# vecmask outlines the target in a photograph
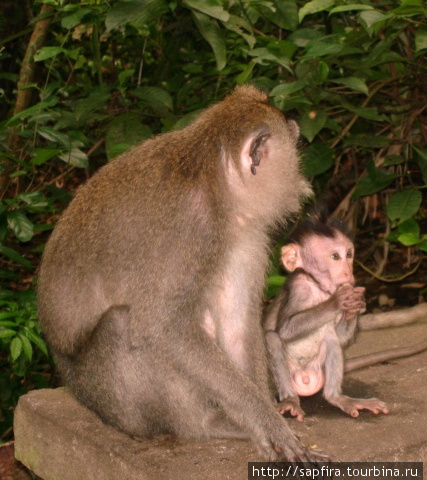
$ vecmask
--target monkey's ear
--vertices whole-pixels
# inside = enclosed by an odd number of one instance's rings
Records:
[[[281,256],[282,262],[287,271],[291,272],[298,268],[302,266],[302,261],[300,251],[300,245],[293,243],[286,245],[282,247],[281,252]]]
[[[288,126],[290,133],[291,137],[293,138],[296,143],[298,139],[300,134],[300,130],[298,124],[293,120],[288,120]]]
[[[264,130],[251,135],[247,140],[244,145],[241,155],[242,165],[244,169],[249,169],[253,175],[256,175],[256,167],[260,165],[262,161],[268,159],[268,139],[272,136],[268,132]]]

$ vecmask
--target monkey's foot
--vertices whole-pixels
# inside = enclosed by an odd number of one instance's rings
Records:
[[[257,446],[265,447],[263,454],[270,461],[281,461],[317,464],[323,462],[328,462],[336,461],[336,458],[318,449],[311,449],[307,448],[301,443],[299,439],[288,427],[283,418],[281,418],[283,427],[277,430],[274,426],[270,431],[270,435],[266,443],[262,442]]]
[[[366,399],[361,399],[353,398],[345,396],[341,396],[336,399],[327,399],[330,403],[338,407],[348,414],[354,418],[359,417],[359,410],[368,410],[376,414],[381,413],[388,414],[390,410],[385,403],[380,400],[376,398]]]
[[[285,399],[280,402],[276,405],[276,410],[282,415],[288,412],[293,416],[297,417],[297,421],[302,422],[304,418],[305,414],[300,405],[299,398],[297,397],[292,397]]]

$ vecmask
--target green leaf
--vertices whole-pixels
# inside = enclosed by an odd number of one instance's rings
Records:
[[[387,116],[379,114],[378,113],[377,107],[355,107],[350,103],[345,101],[341,101],[341,105],[349,111],[356,114],[362,118],[374,121],[387,121]],[[387,137],[382,137],[385,138]]]
[[[202,0],[204,1],[196,0],[184,0],[184,4],[185,4],[193,10],[196,10],[201,13],[219,20],[226,22],[228,21],[230,16],[228,12],[224,9],[221,1],[217,0]]]
[[[247,82],[250,77],[254,67],[255,67],[255,63],[254,62],[250,62],[246,65],[242,67],[244,67],[242,72],[235,78],[236,84],[241,85]]]
[[[215,20],[212,19],[205,14],[193,11],[192,14],[196,25],[201,35],[209,44],[213,50],[217,66],[217,70],[220,71],[226,66],[226,47],[225,40],[221,31]]]
[[[290,35],[289,34],[288,40],[295,44],[297,46],[301,48],[305,48],[312,42],[318,40],[323,37],[322,33],[316,29],[308,28],[302,28],[297,30]]]
[[[316,57],[317,58],[329,55],[335,55],[341,52],[345,48],[343,45],[335,43],[329,43],[319,41],[309,45],[306,52],[303,56],[304,59],[312,57]]]
[[[118,74],[118,78],[120,86],[122,86],[126,83],[127,79],[133,76],[135,72],[135,70],[133,69],[129,69],[123,71]]]
[[[80,168],[88,168],[89,164],[87,154],[82,151],[76,147],[70,148],[70,150],[63,154],[58,157],[66,163],[74,166]]]
[[[336,13],[340,13],[350,11],[360,11],[371,10],[375,9],[373,7],[369,5],[357,4],[351,4],[347,5],[344,5],[336,7],[335,7],[329,12],[329,16]]]
[[[15,336],[16,335],[16,331],[14,330],[5,328],[0,326],[0,339],[10,338]]]
[[[416,246],[423,251],[427,252],[427,235],[424,235],[420,243]]]
[[[367,95],[368,95],[368,88],[365,81],[356,77],[345,77],[347,78],[335,79],[330,80],[331,82],[343,85],[347,87],[352,90],[358,91]]]
[[[83,127],[93,120],[93,112],[102,109],[104,105],[111,100],[111,93],[108,88],[96,88],[91,91],[90,94],[85,97],[74,102],[74,108],[75,122],[82,127]]]
[[[275,11],[272,11],[272,9],[267,7],[261,9],[262,15],[269,20],[279,27],[289,31],[294,31],[298,26],[298,8],[296,0],[273,0],[274,2]]]
[[[398,228],[398,232],[399,234],[410,233],[419,237],[421,232],[420,231],[420,227],[418,223],[415,219],[411,218],[408,219],[399,224]]]
[[[378,11],[374,10],[375,11],[367,11],[360,13],[359,18],[361,19],[361,23],[365,25],[365,27],[369,30],[374,26],[379,23],[384,22],[390,17],[385,15]]]
[[[276,63],[282,66],[291,71],[290,64],[290,57],[284,56],[281,52],[276,52],[271,48],[257,48],[249,51],[248,54],[254,57],[254,61],[262,65],[268,65],[272,63]]]
[[[46,47],[42,47],[34,56],[34,61],[36,62],[43,61],[56,56],[63,53],[68,55],[68,51],[65,48],[61,47],[48,46]]]
[[[9,227],[14,233],[18,239],[22,242],[26,242],[30,240],[33,236],[34,231],[33,227],[33,223],[27,218],[25,214],[19,211],[12,211],[7,213],[7,220]]]
[[[356,186],[353,198],[357,198],[362,196],[371,195],[380,191],[389,186],[395,179],[396,175],[392,174],[376,168],[373,160],[368,162],[367,167],[368,175],[360,179]]]
[[[85,16],[91,13],[91,9],[83,7],[80,7],[77,11],[72,14],[65,17],[61,20],[61,26],[66,29],[71,29],[82,23]]]
[[[53,96],[27,109],[22,111],[15,115],[6,122],[5,126],[11,126],[16,125],[20,121],[25,118],[34,117],[44,112],[47,108],[55,106],[58,102],[58,97]]]
[[[53,128],[45,126],[40,126],[38,129],[38,134],[47,140],[55,143],[59,143],[65,146],[70,146],[71,141],[69,136]]]
[[[11,248],[1,245],[0,246],[0,254],[8,258],[16,263],[20,264],[29,269],[32,269],[32,264],[15,250]]]
[[[33,349],[31,343],[27,337],[22,334],[19,334],[19,337],[22,343],[22,349],[24,353],[28,360],[32,360],[33,353]]]
[[[36,192],[31,192],[19,194],[16,198],[26,203],[30,208],[31,206],[32,211],[42,211],[48,206],[48,202],[45,196],[41,192],[35,191]]]
[[[424,15],[426,14],[425,1],[423,5],[423,0],[401,0],[401,5],[390,12],[390,13],[395,15],[404,16]]]
[[[136,27],[140,27],[149,23],[154,22],[169,10],[168,3],[164,0],[123,0],[114,4],[107,14],[105,21],[107,32],[125,25],[130,24]]]
[[[408,218],[410,219],[406,220],[399,224],[398,229],[398,234],[397,240],[401,243],[406,246],[411,246],[419,244],[422,240],[420,237],[420,227],[417,221],[412,218]]]
[[[20,355],[22,350],[22,342],[20,338],[18,337],[14,337],[10,343],[10,349],[11,357],[12,361],[16,361]]]
[[[252,49],[256,43],[256,39],[252,32],[252,28],[250,24],[246,20],[235,15],[230,15],[229,20],[223,24],[225,28],[236,33],[246,40],[248,46]],[[245,33],[249,31],[251,33]]]
[[[400,192],[396,192],[390,199],[388,204],[386,207],[386,211],[389,218],[395,225],[400,223],[414,216],[418,211],[422,201],[422,195],[420,191],[413,189],[408,189]]]
[[[299,80],[297,81],[288,83],[284,83],[277,86],[273,88],[269,95],[272,97],[280,97],[285,98],[294,93],[301,90],[306,86],[305,82]]]
[[[415,48],[417,52],[422,50],[427,49],[427,27],[419,27],[415,32]]]
[[[25,327],[24,332],[25,330],[25,335],[30,339],[33,344],[35,344],[44,355],[48,356],[48,350],[46,345],[43,339],[27,327]]]
[[[408,247],[416,245],[421,242],[421,239],[417,236],[411,233],[405,233],[398,236],[398,238],[399,242]]]
[[[3,320],[0,319],[0,327],[15,327],[17,326],[16,322],[13,321]],[[8,312],[8,313],[12,313],[11,317],[16,315],[12,312]]]
[[[178,120],[173,127],[173,130],[179,130],[185,127],[194,121],[199,115],[203,110],[204,109],[200,109],[189,113],[185,115]]]
[[[328,147],[322,143],[316,142],[307,146],[303,151],[302,162],[303,160],[303,168],[305,176],[309,178],[323,173],[331,168],[334,162],[334,150]]]
[[[133,146],[143,142],[152,136],[152,132],[149,127],[141,124],[139,120],[139,116],[134,114],[124,114],[115,118],[109,125],[106,136],[106,147],[107,155],[109,160],[123,153],[128,150]]]
[[[330,7],[334,5],[335,1],[333,0],[313,0],[308,2],[300,9],[298,14],[300,23],[302,22],[305,16],[320,12],[326,10]]]
[[[31,160],[32,164],[37,166],[41,165],[52,158],[60,154],[61,150],[60,149],[44,148],[35,148],[33,152],[34,156]]]
[[[312,109],[312,110],[305,112],[300,119],[299,122],[300,131],[310,143],[324,126],[327,120],[327,113],[323,110],[316,110]]]
[[[405,160],[404,158],[399,156],[400,155],[388,155],[390,156],[386,156],[384,162],[384,166],[390,166],[402,164]]]
[[[173,102],[172,98],[169,93],[165,90],[159,87],[149,86],[141,87],[134,90],[133,93],[136,97],[142,101],[143,105],[152,108],[154,112],[163,115],[167,112],[173,110]]]
[[[427,185],[427,150],[424,150],[417,147],[413,146],[413,148],[417,153],[417,161],[421,171],[423,179],[424,184]]]

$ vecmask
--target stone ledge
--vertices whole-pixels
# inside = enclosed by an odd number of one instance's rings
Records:
[[[67,389],[59,389],[34,391],[20,398],[15,414],[15,457],[44,480],[132,480],[185,478],[191,480],[202,480],[212,478],[247,478],[247,463],[241,462],[242,456],[256,458],[256,452],[249,442],[226,440],[182,440],[166,436],[150,440],[142,439],[134,439],[106,425],[93,413],[77,402]]]
[[[93,413],[81,405],[64,389],[33,391],[21,398],[15,412],[15,444],[16,458],[44,480],[114,480],[177,479],[184,478],[189,480],[224,479],[247,479],[247,461],[261,461],[251,442],[228,440],[187,440],[164,437],[149,440],[132,438],[106,425]],[[353,419],[326,403],[320,395],[303,399],[302,404],[307,416],[302,424],[290,418],[289,423],[306,445],[315,445],[327,452],[331,452],[342,461],[427,461],[427,351],[418,355],[357,371],[346,375],[344,393],[357,397],[378,397],[385,401],[391,409],[390,415],[378,415],[362,412],[359,418]],[[349,349],[349,357],[415,343],[427,337],[427,329],[425,323],[400,328],[361,333],[356,344]]]

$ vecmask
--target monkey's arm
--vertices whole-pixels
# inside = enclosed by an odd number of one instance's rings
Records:
[[[300,290],[299,294],[295,295],[289,295],[289,300],[286,304],[282,304],[278,314],[278,325],[277,330],[282,340],[287,341],[295,340],[306,337],[310,333],[328,323],[333,322],[338,322],[346,310],[351,310],[356,308],[352,287],[343,286],[328,299],[313,306],[310,305],[311,301],[309,296],[310,292],[304,289]],[[308,304],[308,308],[303,308]]]
[[[360,308],[353,311],[347,311],[342,317],[336,326],[336,332],[338,336],[340,343],[342,347],[347,347],[354,339],[357,327],[360,314],[363,314],[366,310],[366,305],[364,297],[365,287],[354,287],[355,298],[360,299]]]
[[[263,321],[263,327],[265,331],[272,331],[276,330],[278,319],[278,314],[282,304],[286,301],[287,293],[287,289],[282,288],[278,294],[267,308],[265,311]]]

